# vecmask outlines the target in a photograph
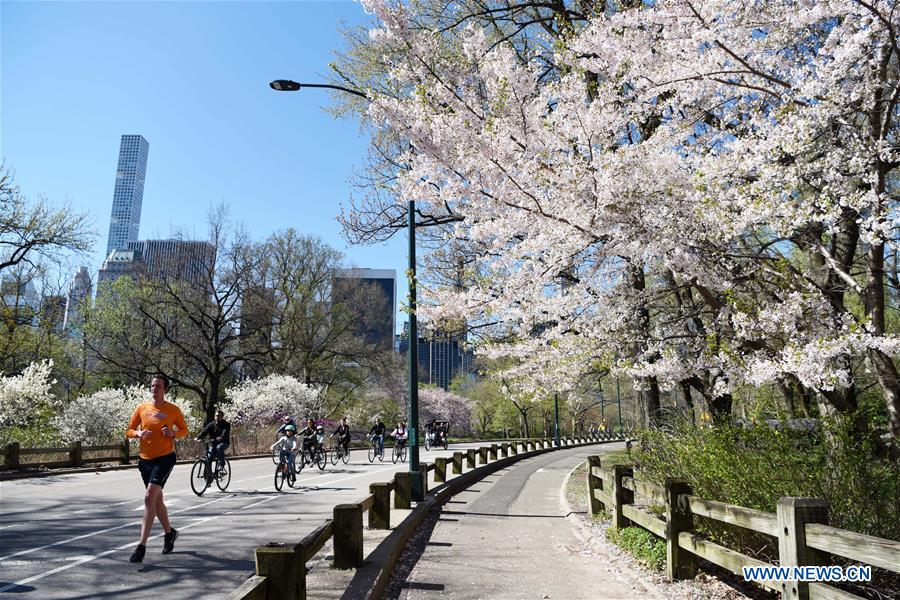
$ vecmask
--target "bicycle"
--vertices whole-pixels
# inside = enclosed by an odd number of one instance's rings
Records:
[[[398,461],[402,462],[406,462],[408,449],[406,444],[400,444],[398,440],[394,445],[392,453],[392,462],[396,464]]]
[[[215,480],[216,485],[221,491],[225,491],[230,483],[231,475],[230,463],[227,458],[224,458],[224,465],[220,465],[215,454],[215,442],[207,442],[206,456],[197,459],[191,469],[190,482],[192,490],[197,496],[202,496]],[[211,466],[214,462],[215,466]]]
[[[279,453],[279,463],[276,467],[274,481],[276,491],[281,491],[286,480],[289,487],[293,488],[297,482],[295,472],[291,469],[286,454]],[[295,458],[295,465],[296,463],[296,456]]]
[[[380,462],[384,460],[384,448],[383,437],[380,442],[375,441],[376,436],[372,435],[371,437],[371,443],[368,452],[368,459],[372,464],[377,456]]]
[[[314,445],[307,445],[302,451],[298,461],[295,460],[295,470],[298,474],[307,464],[316,464],[320,470],[324,470],[328,460],[327,454],[319,443]]]
[[[336,465],[339,459],[345,464],[348,464],[350,451],[348,446],[345,448],[344,444],[339,441],[335,443],[335,444],[330,453],[332,465]]]

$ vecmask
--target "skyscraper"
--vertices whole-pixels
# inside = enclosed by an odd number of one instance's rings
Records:
[[[216,257],[216,248],[212,243],[205,241],[198,241],[169,239],[167,240],[153,240],[131,241],[126,244],[127,249],[140,252],[146,271],[147,275],[158,279],[173,278],[197,284],[210,283]]]
[[[72,282],[66,298],[65,315],[63,325],[63,329],[67,329],[77,324],[81,323],[83,316],[83,304],[91,295],[93,285],[87,267],[79,267],[79,269]]]
[[[332,299],[335,303],[344,302],[358,307],[365,306],[366,310],[357,323],[357,334],[370,344],[382,345],[389,348],[393,346],[396,318],[396,269],[386,269],[352,268],[337,270],[332,283]]]
[[[148,155],[149,143],[140,135],[123,135],[121,139],[110,223],[106,256],[115,250],[123,250],[127,248],[127,243],[138,239],[143,194]]]

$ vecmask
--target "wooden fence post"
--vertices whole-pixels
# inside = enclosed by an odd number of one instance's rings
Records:
[[[7,444],[7,454],[6,463],[9,469],[19,469],[21,465],[20,445],[19,442],[11,442]]]
[[[463,452],[454,452],[452,462],[452,473],[457,475],[462,473],[462,468]]]
[[[696,564],[695,557],[692,553],[679,547],[679,534],[684,531],[689,531],[693,529],[693,519],[686,499],[679,500],[679,495],[689,495],[693,493],[691,485],[685,480],[670,478],[666,478],[665,484],[666,502],[666,576],[671,580],[690,579],[694,577]]]
[[[806,523],[828,524],[828,507],[825,501],[813,498],[791,497],[781,497],[777,503],[776,512],[778,531],[779,565],[783,567],[825,565],[821,553],[806,546]],[[809,582],[789,581],[782,583],[782,598],[794,600],[809,600]]]
[[[509,447],[510,455],[514,456],[518,454],[518,441],[513,441],[510,445]]]
[[[362,505],[358,504],[339,504],[333,508],[333,553],[334,559],[333,566],[340,569],[355,568],[363,565]]]
[[[395,472],[394,483],[394,509],[411,509],[411,479],[408,471]]]
[[[443,457],[436,457],[434,463],[435,483],[442,483],[446,482],[446,472],[447,458]]]
[[[390,501],[391,483],[372,483],[369,487],[369,491],[374,497],[374,502],[372,507],[368,512],[368,525],[370,529],[390,529]]]
[[[476,466],[475,461],[476,449],[468,449],[466,456],[466,468],[470,469],[474,469]]]
[[[500,452],[502,457],[505,458],[509,456],[509,443],[504,443],[500,445]]]
[[[122,449],[123,457],[121,464],[130,464],[130,450],[131,452],[130,442],[128,438],[124,438]]]
[[[428,491],[429,487],[428,483],[429,463],[424,462],[420,462],[419,469],[422,479],[422,488],[423,498],[428,495]]]
[[[488,460],[488,448],[483,446],[478,449],[479,461],[479,465],[483,465],[487,464]]]
[[[614,465],[613,470],[614,480],[612,494],[614,503],[612,513],[612,524],[617,530],[629,526],[631,522],[622,514],[622,506],[626,504],[633,504],[634,498],[634,494],[631,490],[625,489],[622,485],[622,477],[633,477],[633,471],[632,467],[623,465]]]
[[[82,443],[79,439],[79,441],[74,442],[70,451],[70,459],[74,467],[81,467],[83,464],[83,454]]]
[[[498,448],[497,444],[492,444],[489,449],[489,456],[491,461],[496,461],[498,458]]]
[[[586,483],[589,502],[590,514],[594,516],[598,515],[601,511],[603,507],[601,501],[596,498],[594,494],[594,489],[603,489],[603,480],[595,476],[592,471],[593,467],[601,468],[601,460],[600,456],[589,456],[586,463],[587,469]]]
[[[266,577],[266,598],[305,598],[305,564],[302,547],[286,544],[271,543],[266,546],[258,547],[255,552],[256,568],[256,574]]]

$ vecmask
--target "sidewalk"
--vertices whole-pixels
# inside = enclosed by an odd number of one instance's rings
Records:
[[[607,449],[594,447],[559,451],[525,460],[494,474],[453,498],[442,509],[430,515],[414,538],[388,591],[388,597],[413,600],[450,599],[516,599],[520,598],[555,599],[629,599],[662,597],[654,584],[643,585],[638,577],[620,577],[596,558],[576,532],[565,511],[562,490],[569,472],[589,455],[600,453]],[[606,448],[619,448],[617,443]]]

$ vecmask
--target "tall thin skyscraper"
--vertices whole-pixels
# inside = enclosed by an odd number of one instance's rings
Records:
[[[149,146],[148,142],[140,135],[122,135],[121,141],[111,215],[106,256],[115,250],[125,250],[128,242],[137,241],[138,237]]]

